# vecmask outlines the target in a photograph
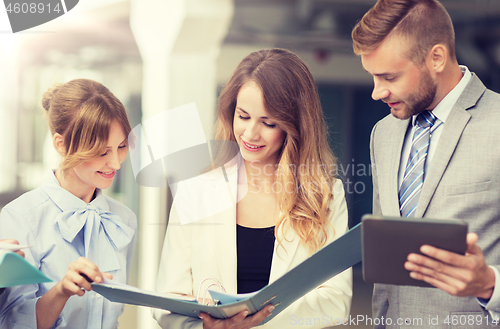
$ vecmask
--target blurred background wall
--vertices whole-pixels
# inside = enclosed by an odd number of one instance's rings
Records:
[[[298,54],[308,65],[316,80],[329,130],[330,143],[339,160],[339,172],[346,185],[350,227],[359,222],[362,215],[371,212],[371,173],[369,169],[369,134],[374,123],[389,113],[387,105],[371,100],[372,81],[352,52],[350,33],[355,24],[376,0],[130,0],[81,0],[75,8],[60,18],[29,30],[13,34],[7,31],[8,22],[5,14],[0,19],[0,74],[0,207],[27,191],[38,186],[49,169],[57,167],[58,157],[54,151],[39,102],[44,91],[54,83],[63,83],[75,78],[87,78],[97,80],[109,88],[126,105],[132,127],[157,114],[180,105],[196,102],[206,138],[212,139],[217,94],[242,58],[258,49],[274,47],[286,48]],[[127,158],[116,178],[113,187],[105,192],[126,204],[139,216],[139,231],[130,284],[141,288],[153,290],[171,199],[167,188],[140,187],[135,181],[130,162]],[[500,0],[441,0],[452,16],[456,31],[458,61],[476,73],[489,88],[500,92]],[[355,282],[352,315],[371,316],[371,285],[363,283],[359,264],[355,269]],[[128,306],[120,320],[120,328],[158,328],[147,308]]]

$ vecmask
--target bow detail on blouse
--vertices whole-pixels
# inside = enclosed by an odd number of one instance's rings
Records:
[[[75,209],[62,212],[56,219],[56,223],[58,226],[62,236],[67,242],[72,243],[78,233],[83,229],[84,231],[84,239],[85,257],[95,263],[101,271],[107,271],[120,269],[117,252],[129,245],[135,233],[133,229],[121,222],[119,216],[108,211],[100,209],[91,204],[87,204],[85,208],[81,209]]]

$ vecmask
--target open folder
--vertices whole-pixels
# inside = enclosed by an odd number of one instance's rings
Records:
[[[50,282],[51,280],[47,278],[44,274],[30,264],[22,257],[11,251],[3,249],[0,249],[0,288],[11,287],[11,286]]]
[[[248,310],[250,314],[255,313],[268,304],[272,304],[275,308],[270,316],[262,322],[267,322],[299,298],[316,288],[329,279],[361,261],[362,257],[361,250],[361,228],[359,223],[339,238],[315,253],[303,262],[271,284],[252,294],[248,294],[242,298],[232,298],[228,295],[229,300],[213,306],[199,304],[195,301],[189,301],[176,298],[167,297],[159,293],[137,289],[133,287],[93,283],[93,290],[102,295],[111,301],[163,309],[179,314],[198,318],[199,312],[205,312],[216,318],[228,318],[244,310]],[[219,294],[218,299],[223,300]]]

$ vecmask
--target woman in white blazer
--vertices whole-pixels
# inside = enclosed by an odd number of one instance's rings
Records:
[[[215,151],[214,170],[179,183],[173,187],[174,203],[171,211],[159,269],[157,290],[204,297],[207,278],[218,280],[227,293],[241,293],[255,291],[274,281],[305,260],[314,252],[341,236],[348,230],[347,211],[342,183],[336,177],[336,162],[327,142],[325,125],[315,83],[305,63],[293,53],[282,49],[271,49],[251,53],[240,64],[219,96],[217,112],[216,140],[231,141],[238,146],[238,154],[227,152],[227,148]],[[297,300],[261,327],[272,328],[323,327],[341,323],[341,319],[348,318],[352,295],[352,271],[348,269]],[[160,310],[153,310],[153,315],[162,328],[250,328],[259,325],[275,308],[270,304],[252,316],[245,311],[225,320],[215,319],[201,312],[199,320]]]

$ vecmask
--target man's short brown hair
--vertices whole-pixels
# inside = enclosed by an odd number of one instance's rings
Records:
[[[378,0],[374,7],[370,9],[352,31],[352,35],[354,52],[358,55],[368,54],[375,50],[385,39],[389,34],[394,33],[407,39],[412,45],[408,51],[407,56],[415,64],[423,64],[427,54],[432,47],[437,44],[442,44],[447,47],[451,59],[456,59],[455,50],[455,36],[451,18],[441,3],[436,0]]]

